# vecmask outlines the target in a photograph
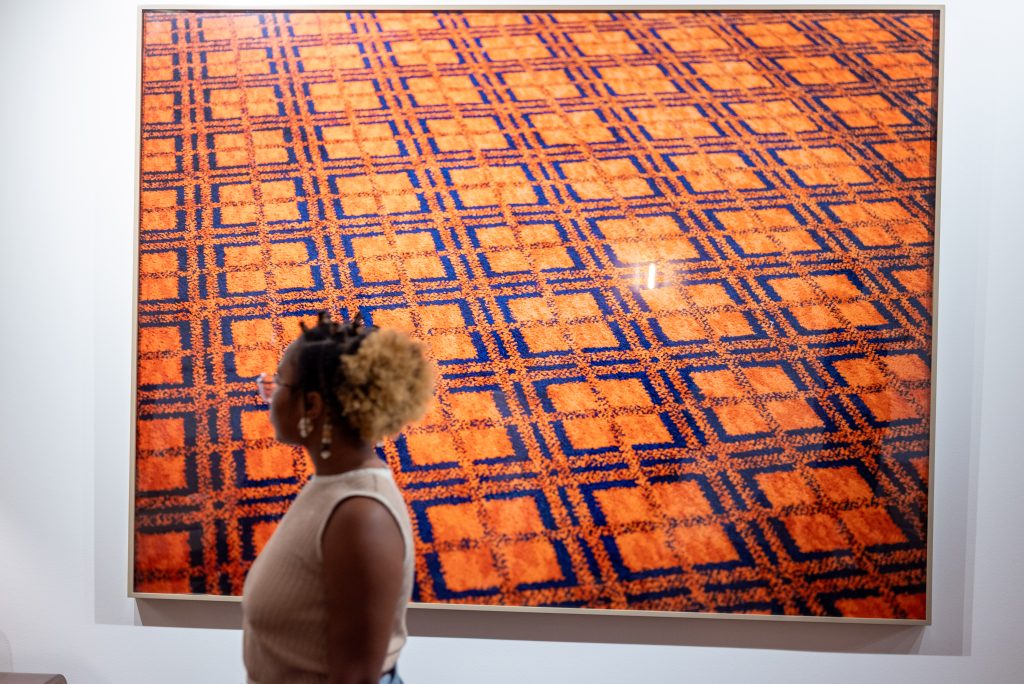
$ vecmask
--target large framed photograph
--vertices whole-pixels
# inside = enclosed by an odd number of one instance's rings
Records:
[[[130,595],[237,599],[248,568],[311,473],[305,454],[277,444],[253,381],[275,367],[284,346],[322,309],[406,331],[424,342],[440,372],[437,399],[426,418],[377,448],[405,495],[416,533],[416,601],[419,605],[919,622],[928,618],[930,456],[941,8],[913,9],[501,11],[288,11],[140,10],[139,186]]]

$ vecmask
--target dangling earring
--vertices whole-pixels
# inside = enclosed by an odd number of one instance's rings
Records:
[[[330,449],[331,445],[331,425],[328,419],[325,418],[323,425],[322,433],[320,457],[325,460],[331,457]]]
[[[303,416],[298,423],[298,430],[301,438],[305,439],[311,434],[313,427],[311,419],[307,416]]]

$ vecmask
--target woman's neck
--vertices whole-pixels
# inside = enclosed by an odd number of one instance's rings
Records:
[[[312,445],[307,447],[307,452],[314,468],[315,474],[321,476],[334,475],[357,469],[369,467],[384,467],[383,463],[377,455],[373,444],[351,436],[346,435],[335,427],[330,449],[330,457],[326,459],[322,458],[319,439]]]

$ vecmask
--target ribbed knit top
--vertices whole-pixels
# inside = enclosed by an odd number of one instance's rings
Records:
[[[377,500],[389,510],[400,527],[404,543],[404,575],[401,599],[395,607],[390,641],[382,672],[386,672],[394,666],[407,637],[405,614],[413,583],[414,559],[412,528],[404,502],[388,468],[361,468],[336,475],[313,477],[300,492],[250,569],[243,590],[243,656],[250,684],[291,683],[298,684],[326,682],[328,669],[327,610],[322,575],[322,536],[333,511],[345,499],[356,496]]]

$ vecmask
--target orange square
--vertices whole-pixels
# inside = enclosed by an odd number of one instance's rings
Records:
[[[777,254],[781,252],[779,246],[772,240],[771,236],[765,234],[752,232],[750,233],[741,233],[730,235],[743,253],[748,255]]]
[[[590,33],[573,33],[567,34],[576,46],[584,56],[594,56],[636,54],[642,52],[641,48],[631,40],[630,35],[624,31],[597,31]]]
[[[514,320],[518,322],[537,321],[550,321],[554,317],[552,311],[542,297],[525,297],[523,298],[516,298],[508,301],[508,308]]]
[[[142,170],[145,172],[165,172],[178,170],[178,161],[176,156],[172,154],[162,154],[160,155],[145,155],[142,160]]]
[[[548,582],[560,580],[564,576],[554,549],[550,541],[543,539],[512,542],[501,547],[501,553],[505,557],[510,578],[515,584]]]
[[[392,328],[407,333],[411,333],[415,331],[415,327],[411,312],[408,308],[395,308],[393,309],[377,309],[372,312],[372,323],[383,328]]]
[[[565,338],[564,331],[558,327],[547,325],[535,325],[521,328],[521,336],[529,351],[536,354],[557,351],[567,351],[571,349],[570,343]]]
[[[703,307],[714,307],[732,304],[734,303],[733,299],[723,285],[714,283],[706,283],[704,284],[692,284],[686,286],[687,294],[692,298],[696,305]]]
[[[732,47],[725,41],[712,29],[708,27],[674,27],[663,29],[658,31],[663,40],[667,41],[675,52],[702,52],[710,50],[726,49]],[[665,18],[675,18],[675,15],[666,15]],[[647,12],[643,16],[648,17]]]
[[[177,356],[172,358],[138,359],[138,385],[175,385],[183,383],[182,362]]]
[[[759,488],[766,496],[773,507],[780,507],[814,503],[817,499],[815,493],[800,474],[796,471],[761,472],[755,475],[755,479]]]
[[[258,556],[266,545],[278,525],[277,521],[262,521],[254,524],[252,528],[252,536],[254,553]]]
[[[668,547],[663,533],[659,531],[651,532],[630,532],[615,536],[616,543],[623,561],[627,568],[633,571],[643,571],[678,566],[678,561],[672,550]]]
[[[314,287],[315,283],[312,271],[310,266],[294,265],[292,266],[279,266],[274,270],[273,275],[275,281],[276,289],[280,290],[297,289],[309,289]]]
[[[693,517],[712,514],[713,510],[701,487],[695,480],[682,480],[675,482],[664,482],[651,484],[651,488],[660,503],[660,510],[667,516],[677,519],[688,519]]]
[[[407,257],[402,260],[402,267],[411,279],[421,279],[442,278],[447,275],[444,265],[440,258],[434,255],[420,255]]]
[[[522,253],[514,250],[508,250],[497,252],[490,252],[486,254],[486,260],[492,272],[499,273],[506,273],[528,271],[530,270],[530,264]]]
[[[275,350],[259,348],[236,348],[233,354],[236,374],[240,377],[247,378],[256,378],[260,373],[273,371],[277,366],[280,354]]]
[[[399,276],[393,261],[389,259],[376,259],[357,262],[359,273],[362,280],[366,282],[380,282],[398,280]]]
[[[784,370],[777,366],[754,366],[742,368],[742,371],[753,388],[755,392],[761,394],[790,392],[798,389]]]
[[[446,587],[451,591],[467,591],[493,588],[501,581],[492,556],[488,548],[471,548],[464,550],[439,551],[437,555],[444,577]]]
[[[810,331],[830,330],[845,327],[845,324],[841,321],[825,306],[813,305],[806,305],[808,306],[792,307],[790,312],[801,327]]]
[[[835,305],[841,315],[848,319],[854,327],[876,326],[888,323],[887,319],[869,301],[854,301]]]
[[[713,410],[726,433],[735,436],[766,432],[770,431],[770,426],[761,416],[755,406],[748,404],[736,404],[717,407]]]
[[[217,190],[217,194],[219,201],[223,204],[236,204],[240,203],[247,204],[251,204],[255,199],[252,186],[245,184],[229,184],[220,186]]]
[[[136,464],[136,482],[139,491],[154,491],[184,489],[188,486],[185,469],[186,465],[186,459],[184,455],[172,456],[153,456],[139,455]]]
[[[185,443],[185,424],[183,418],[157,418],[153,419],[140,419],[137,424],[136,444],[139,451],[159,451],[184,447]]]
[[[782,245],[785,250],[790,252],[803,251],[821,251],[822,247],[807,230],[793,230],[791,231],[782,231],[774,234],[775,239]]]
[[[833,84],[846,83],[857,81],[857,77],[833,58],[829,56],[801,58],[781,58],[776,60],[782,68],[790,72],[795,80],[803,85]]]
[[[270,244],[270,259],[273,264],[300,263],[307,263],[310,259],[307,247],[305,242],[284,242]]]
[[[406,253],[419,252],[431,252],[435,251],[435,244],[433,238],[430,233],[417,231],[409,233],[399,233],[394,236],[394,251]]]
[[[264,202],[276,202],[295,199],[296,189],[294,181],[275,181],[273,182],[265,182],[260,184],[261,195]]]
[[[473,429],[467,428],[460,431],[459,435],[465,447],[465,451],[473,460],[490,459],[511,456],[515,452],[505,427],[487,427]]]
[[[598,316],[602,315],[601,309],[592,295],[588,293],[578,293],[576,294],[567,294],[555,295],[553,299],[560,320],[565,321]]]
[[[575,348],[579,349],[590,348],[606,348],[619,346],[619,341],[605,322],[583,322],[566,326]]]
[[[575,267],[574,261],[565,248],[560,247],[551,247],[539,248],[531,250],[531,255],[535,264],[537,269],[543,270],[564,269]]]
[[[262,292],[267,290],[267,284],[265,273],[261,271],[230,271],[225,274],[225,283],[227,292],[232,294],[256,292]]]
[[[340,198],[343,214],[350,216],[366,215],[379,213],[375,196],[363,194],[365,195],[345,195]]]
[[[151,94],[143,96],[143,109],[142,114],[144,123],[173,123],[175,119],[176,108],[174,102],[174,94],[161,94],[155,95]]]
[[[275,445],[269,448],[248,448],[245,453],[245,470],[247,478],[251,480],[272,480],[289,478],[295,476],[295,459],[293,451],[289,448]]]
[[[189,539],[189,532],[165,532],[157,534],[145,534],[135,533],[135,561],[137,567],[150,571],[159,571],[170,572],[186,570],[190,569],[191,547]]]
[[[567,438],[573,447],[580,450],[595,449],[610,447],[615,445],[615,439],[608,421],[603,418],[580,418],[582,419],[566,420],[563,424]]]
[[[437,329],[464,328],[466,324],[461,308],[455,304],[436,304],[419,306],[418,312],[422,328],[427,331]]]
[[[177,326],[148,326],[139,328],[138,353],[149,353],[156,352],[177,351],[181,350],[181,329]]]
[[[599,409],[600,405],[594,392],[587,383],[584,381],[553,384],[547,386],[546,391],[549,399],[557,412],[565,413],[590,411]]]
[[[432,357],[439,360],[474,359],[478,353],[470,335],[464,332],[448,332],[446,333],[437,333],[431,336],[427,340],[429,352]]]
[[[929,380],[931,376],[931,370],[927,363],[917,356],[913,354],[901,354],[885,357],[882,359],[887,369],[901,381],[922,381]]]
[[[594,496],[609,525],[629,525],[635,523],[651,521],[656,519],[649,504],[645,498],[642,489],[635,487],[631,488],[621,488],[599,489],[594,491]]]
[[[388,242],[386,236],[371,236],[369,237],[361,237],[352,239],[352,247],[356,260],[387,255],[395,251]]]
[[[720,311],[722,312],[711,313],[706,316],[707,323],[714,335],[719,338],[730,337],[740,337],[750,335],[753,331],[747,319],[742,313],[735,311]]]
[[[867,358],[854,358],[834,361],[832,365],[849,385],[853,387],[861,387],[878,385],[886,382],[882,368],[875,362]]]
[[[445,395],[445,402],[448,406],[453,419],[466,421],[473,420],[501,420],[502,416],[492,392],[453,392]]]
[[[844,617],[869,618],[892,618],[896,617],[891,606],[882,596],[868,596],[859,598],[842,598],[835,601],[835,606]]]
[[[614,421],[623,435],[625,442],[631,446],[646,444],[661,444],[673,441],[672,436],[658,415],[623,415],[615,417]]]
[[[837,466],[839,467],[818,468],[812,469],[813,477],[817,481],[827,497],[833,501],[842,502],[871,497],[875,494],[870,486],[853,466]]]
[[[871,546],[887,544],[900,544],[908,541],[904,533],[883,507],[871,507],[844,511],[840,513],[841,519],[857,541],[866,546]]]
[[[788,431],[819,428],[823,427],[823,421],[805,399],[798,398],[773,401],[767,401],[764,405],[783,430]]]
[[[929,269],[919,268],[920,269],[901,270],[892,272],[892,276],[910,292],[931,294],[932,278]]]
[[[476,236],[481,246],[485,248],[504,247],[514,247],[517,245],[516,236],[512,229],[507,227],[502,226],[476,230]]]
[[[440,432],[407,433],[406,441],[409,454],[412,461],[418,465],[429,465],[458,460],[457,455],[461,452],[454,443],[452,434]]]
[[[700,371],[692,374],[692,379],[704,395],[711,398],[730,397],[738,397],[744,395],[745,391],[736,375],[731,370],[725,369],[709,371]]]
[[[248,151],[243,148],[220,151],[216,153],[216,167],[239,166],[243,166],[249,164],[249,156]]]
[[[394,193],[385,193],[380,196],[381,204],[384,213],[392,214],[396,213],[416,211],[420,208],[420,202],[418,196],[414,193],[403,193],[398,194]]]
[[[802,302],[810,300],[817,300],[821,298],[819,294],[808,281],[800,277],[775,278],[769,281],[770,286],[779,296],[784,302]]]
[[[609,405],[615,408],[645,406],[653,406],[653,402],[649,393],[644,385],[639,379],[631,378],[627,379],[603,379],[597,381],[598,390]]]
[[[673,341],[695,341],[705,339],[706,334],[702,325],[697,319],[691,316],[659,316],[656,320],[664,335]]]
[[[738,230],[745,231],[754,228],[774,229],[781,228],[794,228],[799,226],[797,218],[787,209],[772,208],[764,209],[737,211],[728,211],[717,214],[718,220],[729,230]]]
[[[499,191],[495,188],[481,187],[479,188],[463,188],[458,191],[458,196],[463,205],[467,207],[473,207],[490,206],[499,204]]]
[[[254,204],[242,205],[225,206],[220,209],[220,223],[227,225],[234,225],[252,223],[257,220],[257,210]]]
[[[674,541],[684,557],[690,564],[697,565],[719,563],[740,560],[739,553],[725,531],[718,525],[679,527],[674,530]]]
[[[475,503],[462,503],[430,506],[427,510],[427,514],[435,542],[443,543],[448,542],[456,542],[467,539],[481,539],[484,535],[484,530],[476,510]]]
[[[804,35],[789,23],[758,23],[749,25],[738,25],[739,30],[747,36],[759,47],[765,48],[771,47],[806,45],[810,43]]]
[[[275,431],[270,421],[268,412],[260,411],[246,411],[241,414],[241,429],[242,439],[248,441],[252,441],[268,439],[275,436]]]
[[[510,536],[539,533],[545,528],[535,500],[527,495],[521,497],[486,500],[483,504],[491,529],[498,534]]]
[[[178,193],[174,190],[144,190],[141,194],[141,206],[144,210],[151,209],[163,209],[178,207]]]
[[[848,545],[835,519],[825,514],[812,514],[792,516],[784,519],[784,523],[792,539],[803,552],[825,552],[846,549]]]
[[[251,266],[262,266],[264,262],[262,248],[258,245],[249,245],[245,246],[228,246],[223,249],[224,266],[229,269],[234,269],[245,268]]]
[[[905,614],[907,619],[925,619],[927,612],[927,594],[923,593],[915,594],[899,594],[893,597],[897,604],[901,607]]]
[[[862,393],[858,395],[876,420],[882,422],[920,418],[927,414],[927,403],[920,408],[915,405],[910,397],[901,392],[892,390],[883,390],[878,392]]]
[[[274,339],[276,335],[272,321],[268,319],[253,319],[231,321],[231,329],[233,346],[240,347],[258,345]]]

